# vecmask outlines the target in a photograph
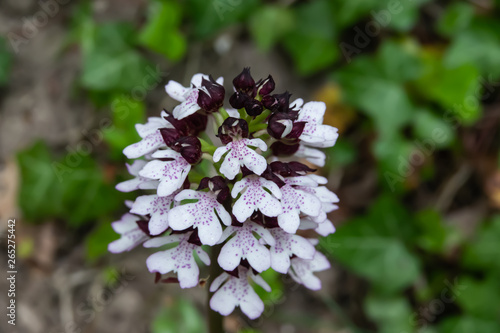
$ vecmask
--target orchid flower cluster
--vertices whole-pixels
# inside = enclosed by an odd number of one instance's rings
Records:
[[[200,283],[199,260],[206,265],[219,265],[224,273],[214,278],[209,288],[214,293],[210,301],[211,308],[223,315],[230,315],[237,305],[251,319],[259,318],[264,309],[264,304],[253,289],[254,282],[269,292],[270,287],[259,274],[271,268],[277,272],[290,275],[295,281],[312,290],[321,289],[321,281],[312,273],[330,268],[328,260],[315,247],[317,240],[298,235],[304,230],[311,229],[323,237],[336,231],[327,214],[337,208],[338,197],[325,187],[326,178],[313,174],[315,170],[297,160],[306,161],[320,167],[325,165],[325,154],[316,148],[333,147],[338,136],[336,128],[322,124],[326,107],[323,102],[305,102],[301,99],[290,102],[290,93],[272,94],[276,84],[271,76],[255,82],[247,67],[233,80],[234,92],[228,100],[232,108],[223,108],[225,93],[222,77],[217,79],[201,74],[194,75],[188,88],[171,80],[165,87],[169,96],[181,103],[170,112],[164,110],[159,117],[150,117],[146,124],[137,124],[136,129],[142,140],[125,148],[124,153],[129,159],[137,159],[127,167],[134,178],[118,184],[117,189],[124,192],[143,190],[150,192],[127,204],[131,211],[111,225],[121,238],[109,244],[109,251],[115,253],[126,252],[141,244],[148,248],[157,248],[170,244],[167,248],[154,253],[146,261],[149,271],[157,274],[157,281],[178,282],[181,288],[192,288]],[[212,262],[205,249],[217,246],[220,250],[216,263]],[[162,279],[162,274],[171,274]]]

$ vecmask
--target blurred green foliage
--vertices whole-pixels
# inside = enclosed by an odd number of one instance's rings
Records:
[[[10,74],[13,58],[11,53],[7,46],[7,43],[5,39],[6,38],[0,37],[0,87],[5,86],[8,82],[10,75]]]
[[[110,115],[114,125],[102,130],[107,167],[116,167],[123,162],[122,148],[138,140],[133,124],[144,121],[145,111],[143,78],[148,75],[158,78],[150,59],[161,56],[171,63],[183,63],[194,44],[209,43],[226,31],[242,31],[262,53],[278,51],[291,61],[295,74],[306,79],[325,77],[339,86],[341,106],[355,109],[360,115],[354,124],[356,135],[343,137],[331,150],[324,171],[346,169],[358,163],[365,153],[359,146],[359,133],[367,139],[371,165],[364,166],[367,170],[374,167],[379,175],[377,197],[362,210],[350,215],[334,234],[321,240],[320,245],[335,262],[365,280],[371,286],[360,308],[382,333],[418,332],[422,333],[499,332],[500,296],[500,215],[482,221],[474,235],[467,235],[448,223],[444,214],[431,207],[420,209],[410,201],[415,195],[414,189],[428,181],[436,182],[437,166],[434,156],[441,151],[457,159],[465,150],[459,130],[473,124],[483,116],[483,102],[498,87],[500,76],[500,1],[488,2],[488,8],[469,2],[459,1],[323,0],[307,1],[151,0],[140,24],[128,22],[96,22],[89,2],[80,2],[76,6],[67,40],[80,48],[82,57],[79,85],[100,110]],[[64,219],[71,227],[93,222],[96,226],[87,239],[87,257],[94,261],[105,253],[107,244],[116,237],[109,225],[124,197],[112,188],[123,176],[115,172],[105,177],[102,166],[97,162],[102,155],[81,156],[70,153],[57,159],[45,144],[39,142],[18,155],[22,181],[19,202],[26,219],[36,222],[53,218]],[[182,299],[160,311],[153,324],[153,332],[203,332],[203,319],[192,305]],[[255,288],[268,306],[280,303],[287,291],[278,275],[266,271],[263,276],[273,288],[273,294]],[[0,86],[8,83],[11,56],[0,38]],[[425,162],[418,168],[410,163],[413,153],[425,154]],[[291,317],[290,322],[321,320],[304,316]],[[443,293],[451,293],[453,300],[443,299]],[[197,167],[200,171],[210,165],[204,162]],[[444,310],[437,311],[435,305],[443,304]],[[68,161],[80,159],[70,167]]]

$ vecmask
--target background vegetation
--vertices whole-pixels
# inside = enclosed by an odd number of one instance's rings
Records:
[[[23,222],[34,224],[19,245],[26,267],[41,265],[34,259],[41,243],[35,234],[50,222],[60,233],[53,256],[53,268],[44,273],[51,277],[76,248],[86,260],[76,267],[95,271],[105,288],[116,285],[121,263],[127,261],[127,255],[116,261],[106,253],[107,244],[116,237],[109,225],[124,211],[123,200],[131,197],[115,191],[113,185],[126,178],[122,148],[138,139],[133,126],[167,106],[162,87],[170,79],[184,82],[197,71],[226,76],[226,89],[244,65],[251,65],[255,73],[276,76],[279,90],[288,89],[307,100],[324,100],[328,107],[326,123],[338,127],[341,134],[338,144],[328,151],[328,165],[318,171],[330,179],[331,188],[341,197],[340,209],[330,216],[338,230],[319,244],[332,260],[333,271],[322,275],[324,290],[313,294],[271,273],[265,276],[275,289],[272,294],[261,293],[268,307],[262,322],[247,322],[235,315],[226,323],[230,332],[288,332],[479,333],[500,332],[500,126],[500,1],[355,0],[275,1],[245,0],[130,0],[93,2],[75,1],[61,6],[35,36],[27,38],[21,18],[33,19],[43,8],[35,4],[20,10],[3,5],[4,13],[20,16],[0,41],[0,118],[7,128],[7,97],[17,88],[13,84],[26,58],[15,56],[46,46],[35,43],[45,33],[52,34],[52,25],[62,27],[64,38],[46,64],[51,65],[71,56],[74,75],[64,87],[69,101],[54,112],[75,114],[77,135],[52,141],[49,134],[18,145],[3,135],[2,158],[7,160],[14,150],[20,177],[18,204]],[[165,295],[148,301],[150,312],[140,318],[150,332],[203,332],[203,303],[196,297],[169,298]],[[86,332],[100,332],[99,324],[76,317],[75,322]],[[66,324],[44,317],[44,327],[61,329]],[[134,259],[145,272],[144,253]],[[79,115],[74,104],[85,105],[87,111]],[[153,277],[147,275],[144,283],[153,284]],[[225,70],[220,59],[230,59]]]

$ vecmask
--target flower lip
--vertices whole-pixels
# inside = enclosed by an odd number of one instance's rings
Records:
[[[255,82],[250,73],[250,69],[249,67],[245,67],[241,73],[233,79],[233,84],[236,91],[244,93],[249,96],[254,97],[255,97],[256,93],[256,86]]]
[[[225,144],[244,138],[248,138],[249,134],[248,124],[245,120],[231,117],[228,117],[218,129],[218,136],[222,143]]]

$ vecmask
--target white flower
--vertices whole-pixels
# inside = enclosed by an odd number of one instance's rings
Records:
[[[297,121],[303,121],[307,122],[299,139],[309,146],[326,148],[324,147],[330,147],[334,145],[338,137],[337,129],[328,125],[323,125],[323,118],[326,110],[326,106],[324,102],[309,102],[304,104],[300,110]]]
[[[130,159],[141,157],[154,151],[162,147],[166,147],[165,143],[159,130],[161,128],[173,128],[172,124],[163,118],[167,116],[166,111],[162,111],[161,117],[152,117],[148,118],[148,122],[145,124],[136,124],[135,126],[138,133],[142,140],[127,147],[122,152]]]
[[[267,147],[264,141],[260,139],[249,139],[243,138],[229,143],[225,146],[220,147],[214,152],[213,159],[214,162],[218,162],[225,153],[229,151],[224,160],[220,168],[220,172],[226,176],[227,178],[232,180],[240,171],[240,167],[244,165],[255,174],[260,175],[266,170],[267,166],[266,159],[248,146],[260,148],[263,152],[267,150]]]
[[[167,215],[174,201],[175,193],[168,196],[162,197],[155,195],[146,195],[138,197],[132,206],[131,212],[135,214],[146,215],[152,215],[148,224],[148,228],[151,235],[159,235],[169,227]]]
[[[296,257],[291,260],[291,267],[289,271],[290,276],[298,283],[302,284],[309,289],[313,290],[317,290],[321,289],[321,283],[320,279],[315,276],[312,272],[322,271],[330,268],[330,263],[324,255],[317,250],[314,255],[313,259],[308,260]]]
[[[271,267],[276,271],[285,274],[288,272],[290,265],[290,258],[293,254],[302,259],[312,259],[316,250],[312,244],[306,239],[297,235],[288,233],[279,228],[272,228],[270,232],[275,241],[275,245],[270,247],[271,259]]]
[[[197,102],[200,89],[204,89],[202,86],[202,80],[204,77],[207,81],[209,78],[208,76],[200,73],[193,75],[191,82],[191,87],[184,87],[176,81],[169,81],[165,88],[168,95],[181,103],[181,104],[176,106],[173,110],[173,116],[177,119],[182,119],[194,113],[200,109],[200,107]],[[223,78],[219,77],[216,82],[223,86]],[[205,88],[205,92],[210,96],[209,92]]]
[[[151,179],[139,176],[139,172],[147,163],[147,161],[141,160],[135,160],[132,165],[126,164],[128,171],[132,175],[137,177],[120,183],[116,185],[116,189],[122,192],[129,192],[140,189],[145,189],[143,190],[152,189],[157,189],[159,182],[156,180],[151,180]]]
[[[176,247],[163,251],[158,252],[148,257],[146,263],[150,272],[157,272],[164,274],[172,271],[176,272],[181,288],[190,288],[196,286],[199,280],[199,268],[195,260],[193,253],[195,251],[200,259],[207,265],[210,265],[210,257],[203,251],[201,247],[188,242],[191,233],[185,233],[165,236],[151,239],[143,245],[146,247],[157,247],[177,242],[180,242]]]
[[[280,202],[277,200],[281,198],[281,192],[278,186],[273,182],[255,175],[250,175],[235,183],[231,193],[232,197],[236,198],[238,194],[243,191],[243,193],[233,206],[233,213],[239,222],[243,222],[251,216],[254,211],[258,209],[265,215],[271,217],[277,216],[283,212]],[[266,191],[265,189],[269,190],[271,194]]]
[[[160,180],[157,192],[159,196],[168,196],[180,188],[181,188],[192,166],[182,157],[180,153],[170,149],[160,150],[151,155],[154,158],[173,159],[169,161],[154,160],[146,164],[139,173],[140,176],[151,179]]]
[[[326,156],[325,153],[317,149],[311,148],[308,147],[302,144],[300,144],[298,149],[294,156],[300,158],[304,158],[311,163],[312,163],[320,167],[324,167],[325,165]]]
[[[338,208],[338,206],[334,204],[339,202],[339,199],[336,194],[329,190],[324,186],[313,186],[308,185],[304,186],[297,186],[296,188],[312,194],[318,198],[321,202],[321,208],[320,212],[317,216],[313,216],[311,219],[317,223],[321,223],[327,219],[327,215],[326,214]],[[308,175],[307,177],[319,183],[326,184],[327,180],[323,177],[315,175]]]
[[[216,291],[210,301],[210,307],[214,310],[225,316],[231,314],[234,310],[236,306],[240,307],[243,313],[251,319],[255,319],[259,317],[264,310],[264,304],[260,298],[249,284],[248,277],[249,277],[266,291],[270,292],[271,288],[260,276],[254,275],[251,271],[244,267],[240,266],[238,270],[238,277],[232,276],[224,272],[214,280],[210,288],[211,293]]]
[[[108,246],[108,250],[113,253],[119,253],[129,251],[150,238],[150,237],[143,232],[139,227],[137,223],[140,219],[140,218],[134,215],[128,213],[123,215],[119,221],[116,221],[111,224],[114,231],[121,235],[121,238],[112,242]]]
[[[251,221],[247,221],[240,227],[230,226],[225,229],[223,234],[219,243],[223,242],[231,235],[235,233],[234,237],[227,241],[221,250],[218,260],[220,267],[227,271],[233,271],[240,263],[241,259],[247,259],[249,264],[257,271],[261,272],[269,268],[271,264],[271,259],[269,250],[254,236],[254,232],[261,237],[268,245],[274,245],[275,242],[268,230],[261,226]]]
[[[321,202],[315,195],[293,187],[292,185],[304,185],[311,184],[312,180],[306,177],[293,177],[285,179],[285,185],[281,187],[282,197],[281,202],[283,210],[283,213],[278,216],[278,224],[284,230],[289,233],[295,233],[300,225],[300,212],[310,216],[318,216],[321,212]]]
[[[224,207],[217,200],[217,196],[211,192],[205,192],[190,190],[184,190],[175,196],[175,200],[179,202],[188,199],[196,199],[198,202],[180,205],[172,209],[168,214],[169,226],[174,230],[183,230],[192,226],[198,229],[198,234],[202,244],[211,245],[215,245],[219,240],[222,234],[222,228],[218,218],[226,225],[231,225],[231,217]]]

